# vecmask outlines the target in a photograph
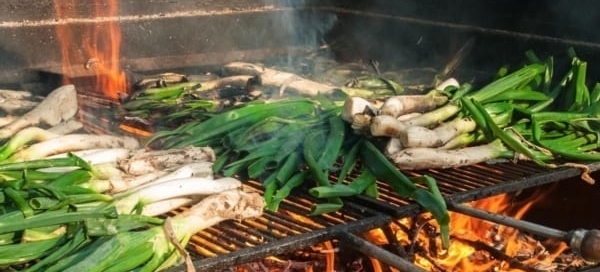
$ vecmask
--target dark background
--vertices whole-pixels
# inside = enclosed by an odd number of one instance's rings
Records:
[[[474,45],[461,64],[462,74],[488,73],[505,64],[519,65],[523,60],[523,52],[532,48],[541,56],[562,56],[568,47],[575,47],[579,55],[590,62],[591,76],[597,76],[596,64],[600,58],[600,38],[596,27],[600,25],[600,16],[595,10],[596,2],[591,0],[521,1],[510,0],[500,1],[459,0],[455,1],[423,0],[363,0],[359,1],[325,0],[260,0],[236,1],[154,0],[148,1],[120,0],[120,11],[123,42],[121,48],[123,65],[140,69],[176,69],[177,62],[152,63],[153,67],[136,65],[148,58],[179,56],[181,60],[189,60],[188,55],[292,46],[315,46],[335,42],[338,46],[334,57],[342,61],[361,59],[374,59],[389,67],[443,67],[466,42],[472,40]],[[60,45],[54,31],[56,15],[52,0],[9,0],[1,2],[0,7],[4,12],[0,16],[0,83],[31,81],[39,79],[34,71],[45,70],[57,71],[61,64]],[[69,18],[93,18],[93,9],[106,9],[105,1],[96,5],[93,1],[77,1],[68,10]],[[187,67],[205,65],[210,60],[195,59],[178,63]],[[84,23],[73,24],[74,32],[88,26]],[[185,16],[169,16],[178,13],[189,13]],[[84,64],[88,59],[83,58],[76,63]],[[78,50],[79,44],[72,44],[73,50]]]
[[[600,206],[600,186],[597,184],[591,185],[577,178],[572,178],[525,192],[526,194],[531,193],[535,190],[541,190],[547,192],[547,194],[542,201],[532,207],[530,211],[525,215],[523,219],[560,229],[566,231],[577,228],[594,229],[600,229],[600,217],[595,209]],[[600,183],[600,172],[597,172],[592,175]]]

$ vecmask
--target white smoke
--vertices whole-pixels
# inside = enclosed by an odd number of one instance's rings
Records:
[[[316,48],[324,44],[324,35],[332,29],[337,20],[336,14],[313,8],[304,0],[265,0],[266,4],[271,5],[278,5],[284,7],[284,11],[275,15],[275,22],[281,30],[287,33],[291,33],[292,40],[289,44]]]

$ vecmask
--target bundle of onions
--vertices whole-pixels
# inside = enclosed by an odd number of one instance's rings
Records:
[[[241,191],[242,182],[232,177],[214,179],[212,170],[215,159],[214,151],[208,147],[188,147],[152,151],[140,148],[138,140],[129,136],[91,134],[81,131],[82,125],[73,119],[78,107],[75,86],[67,85],[55,90],[25,113],[0,128],[0,138],[4,139],[0,147],[0,269],[36,271],[128,271],[135,269],[148,271],[163,270],[180,262],[188,256],[184,248],[191,235],[224,220],[260,216],[265,205],[261,195]],[[173,217],[164,218],[164,214],[185,205],[192,206],[189,210]]]
[[[187,148],[183,150],[164,150],[157,154],[152,154],[154,159],[169,158],[171,164],[154,164],[153,173],[162,173],[151,178],[143,177],[136,166],[145,165],[142,169],[148,169],[146,151],[132,152],[126,149],[104,149],[80,151],[81,157],[69,153],[42,159],[0,164],[0,191],[4,198],[0,220],[0,266],[33,271],[60,271],[72,269],[83,269],[87,271],[127,271],[136,267],[129,258],[134,256],[139,258],[138,266],[153,270],[174,265],[186,255],[185,250],[174,250],[183,247],[191,235],[199,230],[227,219],[240,219],[260,215],[264,206],[263,196],[239,191],[243,183],[233,178],[212,179],[212,162],[215,156],[208,148]],[[184,205],[194,205],[190,211],[170,219],[165,220],[157,216]],[[169,228],[174,233],[172,237],[166,237],[163,228]],[[115,245],[125,241],[129,251]],[[187,154],[178,157],[173,154]],[[195,157],[188,154],[200,154]],[[185,160],[195,158],[192,162]],[[106,256],[108,252],[115,255]]]
[[[129,271],[133,270],[148,271],[158,271],[166,269],[180,263],[185,258],[188,263],[188,271],[193,271],[189,257],[183,248],[188,242],[193,234],[218,223],[224,220],[233,219],[239,220],[258,216],[262,214],[264,203],[261,196],[256,193],[249,193],[238,190],[227,190],[222,192],[208,196],[184,212],[169,218],[160,224],[146,229],[121,232],[115,235],[100,238],[90,243],[85,244],[75,251],[61,256],[53,254],[52,258],[59,260],[52,264],[38,263],[27,270],[32,271]]]
[[[600,123],[600,114],[596,105],[600,100],[600,84],[589,90],[586,85],[586,63],[570,52],[572,60],[570,68],[562,78],[554,79],[552,58],[544,62],[539,60],[533,53],[529,52],[531,63],[509,74],[500,74],[497,79],[476,91],[469,83],[459,87],[456,81],[452,80],[423,96],[398,96],[390,98],[379,108],[363,99],[354,97],[347,100],[342,115],[347,122],[351,123],[357,132],[394,139],[388,146],[387,155],[399,168],[408,170],[464,166],[497,159],[520,159],[531,160],[544,167],[554,167],[561,166],[551,163],[559,158],[574,161],[565,165],[579,167],[586,170],[585,166],[575,162],[600,160],[598,153],[599,144],[594,132]],[[593,182],[584,172],[582,179]]]

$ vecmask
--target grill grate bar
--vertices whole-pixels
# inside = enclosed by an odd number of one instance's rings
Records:
[[[203,238],[204,241],[210,242],[210,243],[224,252],[229,252],[237,250],[238,248],[233,245],[231,245],[230,241],[226,238],[219,235],[215,235],[210,233],[212,232],[208,229],[201,232],[197,233],[197,236]]]
[[[224,227],[234,229],[242,235],[246,235],[250,238],[253,244],[263,243],[266,241],[270,241],[277,240],[279,237],[273,237],[266,232],[262,232],[259,230],[253,227],[254,226],[245,221],[230,221],[228,222],[223,222]]]
[[[229,244],[233,250],[244,247],[248,246],[252,246],[256,245],[255,239],[249,239],[245,236],[249,236],[245,233],[241,232],[237,229],[228,227],[228,228],[223,227],[221,228],[211,228],[207,229],[204,233],[209,234],[213,237],[215,237],[223,241],[224,244]]]
[[[201,232],[191,237],[190,242],[194,247],[196,252],[203,256],[210,257],[219,255],[226,254],[232,251],[232,249],[228,250],[223,247],[217,243],[213,243],[213,241],[205,239]]]
[[[230,254],[224,254],[210,258],[198,260],[194,261],[194,265],[198,271],[212,271],[250,262],[257,259],[301,249],[312,246],[321,242],[333,239],[344,233],[349,233],[362,232],[389,224],[392,220],[389,216],[381,214],[380,215],[369,217],[356,221],[308,232],[302,235],[291,236],[280,240],[275,243],[262,244],[251,248],[245,248]],[[183,266],[172,270],[173,271],[184,271]],[[277,244],[274,248],[273,244]]]
[[[301,221],[296,220],[291,216],[290,216],[285,212],[277,214],[271,213],[265,218],[268,218],[267,224],[276,223],[282,224],[287,226],[293,229],[300,229],[305,231],[309,231],[325,227],[321,224],[314,223],[314,221],[303,220]]]
[[[466,192],[449,195],[445,196],[447,201],[455,203],[461,203],[476,200],[503,193],[514,192],[521,190],[555,182],[577,176],[581,174],[581,170],[573,168],[559,168],[550,170],[537,167],[526,162],[522,167],[518,164],[519,171],[529,169],[529,173],[518,178],[510,179],[488,186],[484,186],[480,188]],[[596,171],[600,169],[600,162],[586,164],[592,172]],[[506,165],[499,166],[499,168],[510,168]]]

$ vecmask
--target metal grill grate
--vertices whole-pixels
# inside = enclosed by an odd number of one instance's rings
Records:
[[[340,212],[307,218],[311,205],[316,203],[315,199],[303,193],[303,188],[297,190],[283,202],[278,212],[266,212],[262,217],[239,222],[228,221],[200,232],[193,237],[189,247],[196,255],[195,265],[199,271],[210,271],[242,264],[273,255],[301,249],[335,238],[346,238],[353,233],[357,233],[389,224],[391,220],[418,214],[422,211],[419,206],[397,196],[386,183],[379,182],[380,196],[378,200],[364,196],[360,196],[345,200],[345,207]],[[489,196],[516,191],[558,181],[579,175],[579,170],[571,168],[544,169],[528,162],[518,163],[505,162],[494,164],[481,164],[452,169],[406,172],[410,175],[426,174],[436,178],[439,188],[449,202],[458,203],[481,199]],[[260,183],[252,181],[247,183],[247,189],[262,192]],[[588,164],[592,171],[600,170],[600,163]]]

